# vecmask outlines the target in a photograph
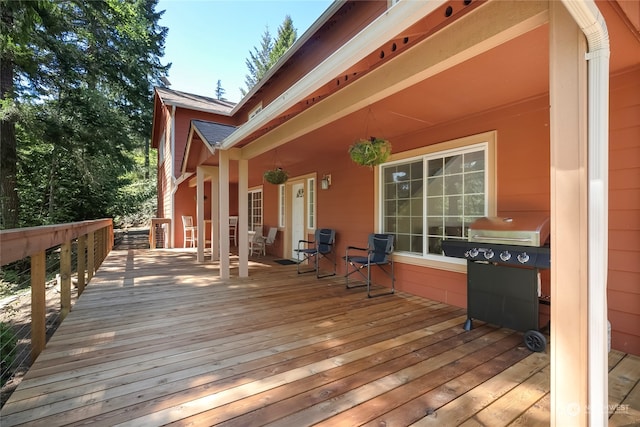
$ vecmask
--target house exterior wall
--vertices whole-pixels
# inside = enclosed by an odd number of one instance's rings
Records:
[[[612,325],[612,347],[624,351],[640,355],[640,338],[637,326],[640,322],[640,210],[640,125],[637,118],[640,114],[638,91],[640,87],[640,68],[612,79],[611,180],[611,231],[609,295],[609,312]],[[484,113],[449,125],[441,126],[394,139],[393,148],[396,153],[492,130],[497,131],[497,213],[502,216],[516,215],[520,212],[534,212],[550,213],[550,171],[549,102],[547,94],[540,97]],[[332,173],[332,185],[329,190],[317,189],[317,227],[337,229],[336,248],[338,256],[343,256],[347,245],[366,246],[366,236],[376,229],[374,171],[353,164],[347,155],[345,146],[345,156],[315,156],[312,162],[293,165],[287,168],[293,178],[316,171],[319,177],[324,173]],[[466,308],[466,274],[396,262],[396,286],[398,290],[444,302]],[[264,185],[264,223],[278,223],[278,194],[276,186]],[[542,293],[550,295],[550,271],[542,271]],[[541,326],[547,322],[549,313],[548,307],[541,306]],[[338,262],[338,274],[345,274],[345,265]],[[292,144],[287,150],[296,150]],[[250,181],[250,186],[260,184]]]
[[[611,77],[610,84],[610,162],[609,241],[608,308],[610,321],[612,325],[612,347],[628,353],[640,354],[640,184],[640,66]]]
[[[158,196],[157,216],[161,218],[167,218],[171,216],[171,195],[173,183],[171,172],[171,116],[170,109],[163,105],[160,110],[161,113],[159,122],[161,123],[158,134],[158,173],[157,180],[159,189]],[[160,157],[162,154],[162,160]]]
[[[181,167],[185,152],[191,120],[197,119],[226,124],[232,124],[232,118],[220,115],[177,107],[175,115],[175,151],[174,166],[175,164],[174,175],[179,178],[181,171]]]
[[[175,232],[175,247],[184,247],[184,229],[182,223],[182,215],[192,216],[195,224],[197,216],[197,208],[196,204],[197,190],[197,186],[189,186],[189,179],[180,183],[175,194],[175,224],[174,228]],[[210,200],[211,188],[211,184],[208,180],[204,185],[205,202],[204,205],[204,216],[205,220],[211,219],[211,205]],[[210,240],[211,232],[211,225],[209,222],[205,231],[205,236],[206,240]]]
[[[497,133],[497,153],[498,189],[497,210],[499,215],[506,215],[532,211],[549,212],[550,204],[548,109],[548,97],[542,96],[537,99],[486,113],[463,122],[415,133],[392,141],[394,153],[413,149],[495,129]],[[344,156],[316,156],[311,163],[294,165],[286,168],[292,177],[317,171],[319,177],[328,172],[332,174],[332,185],[329,190],[317,189],[317,222],[319,228],[333,228],[337,230],[336,245],[338,254],[343,255],[348,245],[365,246],[367,235],[376,230],[374,174],[369,168],[358,166],[352,163],[345,147]],[[400,290],[466,308],[466,274],[411,265],[396,263],[396,286]],[[265,221],[277,222],[278,208],[278,195],[275,186],[265,185],[264,194]],[[344,274],[344,264],[338,264],[339,274]]]

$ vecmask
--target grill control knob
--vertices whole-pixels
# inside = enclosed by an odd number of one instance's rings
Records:
[[[477,257],[479,252],[477,248],[473,248],[468,251],[468,253],[469,257],[473,258]]]
[[[507,251],[502,251],[504,252],[500,253],[500,259],[505,262],[509,260],[511,258],[511,254]]]
[[[526,252],[522,252],[524,253],[519,254],[517,258],[518,258],[518,261],[524,264],[524,263],[528,262],[530,258],[528,254]]]
[[[484,257],[488,260],[494,257],[494,253],[492,249],[485,250]]]

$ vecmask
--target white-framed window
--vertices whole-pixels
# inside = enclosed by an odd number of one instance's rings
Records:
[[[261,226],[263,223],[263,204],[262,189],[260,188],[258,189],[250,190],[248,193],[248,227],[250,231],[254,231],[257,226]]]
[[[315,178],[307,178],[307,222],[308,228],[312,230],[316,228],[316,193]]]
[[[286,187],[284,183],[279,186],[279,210],[278,214],[279,222],[279,227],[284,228],[286,224]]]
[[[442,255],[441,243],[443,239],[467,239],[468,225],[479,217],[494,214],[495,210],[495,133],[488,133],[445,143],[414,151],[379,167],[380,230],[395,235],[395,252],[406,256],[435,261],[445,261],[460,262]]]

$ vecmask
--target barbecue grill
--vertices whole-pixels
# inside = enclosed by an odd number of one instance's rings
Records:
[[[540,270],[550,268],[550,252],[549,243],[550,229],[548,216],[534,215],[523,215],[518,217],[485,217],[477,219],[469,227],[467,240],[457,239],[448,239],[443,241],[442,246],[445,255],[467,260],[467,303],[468,317],[464,327],[466,331],[472,329],[472,320],[475,319],[525,332],[524,340],[527,347],[532,351],[544,351],[546,347],[546,337],[538,331],[539,321],[540,287]]]

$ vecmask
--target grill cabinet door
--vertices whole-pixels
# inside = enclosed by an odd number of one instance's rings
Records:
[[[539,302],[537,293],[538,281],[538,270],[534,268],[522,268],[473,262],[468,261],[468,317],[496,325],[520,331],[537,330],[539,325],[538,314]]]

